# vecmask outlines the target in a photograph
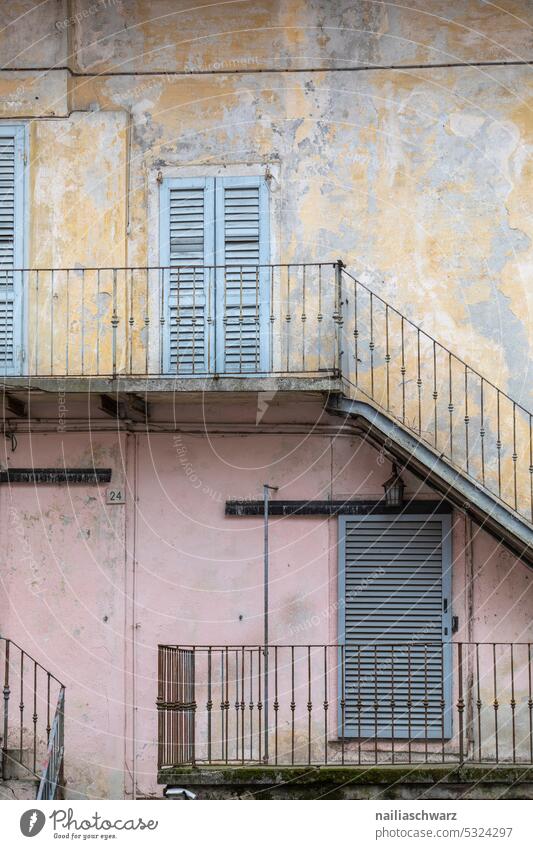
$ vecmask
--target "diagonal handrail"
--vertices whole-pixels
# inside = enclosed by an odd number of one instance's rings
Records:
[[[533,414],[521,404],[363,283],[339,262],[339,274],[341,281],[341,350],[339,357],[344,381],[352,390],[363,395],[392,419],[404,426],[436,451],[457,470],[466,475],[485,491],[529,523],[533,523]]]

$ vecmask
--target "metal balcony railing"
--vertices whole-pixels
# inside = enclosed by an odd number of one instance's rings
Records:
[[[39,783],[37,799],[56,799],[62,788],[63,780],[65,687],[58,679],[12,640],[0,636],[0,645],[3,649],[3,710],[1,768],[2,778],[14,778],[34,777]]]
[[[0,271],[0,375],[42,378],[171,378],[175,387],[177,378],[248,378],[249,387],[262,388],[252,379],[267,376],[320,377],[336,389],[342,386],[347,396],[364,398],[414,434],[481,488],[531,524],[533,520],[533,414],[350,274],[339,262],[305,264],[8,270]]]
[[[330,262],[295,265],[177,266],[173,267],[54,269],[15,270],[0,279],[0,317],[4,319],[4,335],[0,340],[0,372],[42,377],[192,376],[199,377],[286,374],[321,374],[338,370],[339,285],[339,268]]]
[[[158,687],[158,765],[160,769],[186,764],[219,764],[244,765],[258,763],[297,765],[311,764],[478,763],[482,764],[533,763],[532,644],[520,643],[410,643],[405,644],[276,646],[159,646]],[[265,659],[268,655],[268,677],[265,673]]]

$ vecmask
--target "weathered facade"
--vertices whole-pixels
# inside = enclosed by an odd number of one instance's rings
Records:
[[[158,761],[193,782],[184,762],[261,762],[266,703],[260,682],[270,684],[270,755],[282,764],[316,762],[383,763],[429,761],[530,764],[533,759],[531,728],[531,479],[532,247],[531,150],[533,135],[529,3],[432,3],[240,2],[211,6],[166,2],[62,2],[34,6],[27,2],[1,3],[0,147],[5,153],[4,220],[12,229],[2,244],[3,469],[87,469],[87,482],[60,483],[6,475],[0,487],[1,536],[0,634],[15,641],[66,685],[64,776],[68,795],[104,798],[158,795]],[[438,564],[417,601],[386,584],[372,596],[376,568],[388,569],[398,554],[382,546],[378,560],[346,552],[350,511],[357,517],[412,515],[410,541],[424,562],[438,562],[416,538],[441,515]],[[259,650],[263,637],[263,492],[264,483],[278,488],[271,501],[286,503],[286,514],[270,520],[270,650]],[[408,621],[406,655],[378,656],[364,619],[379,622],[384,609]],[[188,668],[158,667],[158,645],[182,646],[186,665],[194,645],[197,680],[193,696],[165,690],[167,674],[192,687]],[[401,467],[408,511],[387,512],[381,499],[393,460]],[[365,561],[354,598],[347,599],[346,573]],[[296,707],[290,672],[291,646],[315,646],[296,657]],[[31,739],[34,694],[27,683],[24,728]],[[403,730],[390,728],[395,691]],[[93,469],[110,470],[109,484],[89,480]],[[197,729],[192,754],[189,722]],[[258,665],[270,659],[269,679]],[[403,638],[391,623],[392,643]]]

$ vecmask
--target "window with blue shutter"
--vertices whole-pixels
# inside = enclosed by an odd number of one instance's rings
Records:
[[[266,370],[268,353],[266,347],[269,312],[269,281],[267,264],[269,259],[268,192],[265,179],[258,177],[229,178],[165,179],[162,184],[160,229],[162,266],[169,269],[164,271],[165,371],[187,375],[255,373]]]
[[[22,289],[23,241],[24,213],[23,209],[24,193],[24,126],[9,126],[0,124],[0,370],[5,374],[12,373],[20,367],[21,345]]]
[[[451,736],[451,551],[449,514],[411,515],[401,514],[340,517],[340,639],[345,655],[345,682],[340,681],[340,691],[345,690],[344,732],[346,737],[417,738],[447,738]]]

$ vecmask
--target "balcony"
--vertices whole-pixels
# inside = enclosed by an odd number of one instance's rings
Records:
[[[419,765],[480,766],[533,765],[532,644],[520,643],[409,643],[358,645],[350,641],[350,645],[198,646],[160,646],[158,672],[158,766],[160,781],[165,783],[186,766],[247,768],[256,765],[283,767],[314,766],[351,767]]]
[[[199,379],[286,377],[326,378],[339,375],[340,265],[328,264],[229,266],[187,266],[147,268],[41,269],[4,272],[3,301],[0,305],[4,319],[1,364],[5,377],[26,375],[30,378],[81,378]]]

